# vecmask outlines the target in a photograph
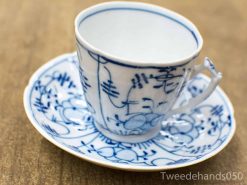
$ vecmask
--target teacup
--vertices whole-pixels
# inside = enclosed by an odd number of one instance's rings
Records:
[[[144,3],[130,2],[108,2],[93,6],[82,11],[75,19],[75,29],[77,44],[77,51],[80,63],[80,78],[85,97],[90,111],[94,119],[95,125],[100,132],[108,137],[123,142],[142,142],[155,136],[160,131],[162,122],[170,116],[174,114],[181,113],[194,107],[206,99],[214,90],[222,77],[220,73],[216,71],[214,65],[207,57],[201,65],[195,65],[195,61],[203,45],[203,40],[197,28],[187,19],[176,13],[161,7]],[[205,69],[208,69],[211,74],[211,81],[205,91],[196,97],[191,98],[186,105],[174,109],[173,106],[190,78]]]

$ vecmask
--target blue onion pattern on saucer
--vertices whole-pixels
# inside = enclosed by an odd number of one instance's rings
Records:
[[[230,101],[222,90],[218,87],[214,93],[204,102],[188,113],[179,114],[174,116],[163,122],[162,129],[160,133],[152,139],[139,143],[127,143],[115,141],[106,137],[98,131],[94,124],[94,120],[90,113],[94,111],[92,107],[87,105],[81,88],[88,88],[90,84],[85,83],[81,85],[79,73],[77,55],[73,53],[63,55],[52,60],[35,72],[25,90],[24,97],[24,104],[26,112],[31,122],[38,131],[48,140],[60,148],[76,156],[99,165],[119,169],[135,171],[148,171],[163,170],[182,167],[198,163],[207,159],[213,156],[219,152],[229,143],[235,132],[235,123],[232,106]],[[192,96],[196,96],[202,92],[209,82],[208,78],[203,75],[199,75],[191,80],[186,86],[184,91],[178,101],[177,106],[184,104]]]

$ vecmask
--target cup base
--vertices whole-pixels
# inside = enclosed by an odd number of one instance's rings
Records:
[[[159,134],[159,133],[161,129],[161,124],[157,124],[156,126],[146,133],[139,135],[118,135],[111,132],[103,128],[99,125],[96,123],[95,122],[95,126],[98,130],[100,132],[106,137],[108,137],[110,139],[121,142],[130,143],[137,143],[144,142],[151,139]]]

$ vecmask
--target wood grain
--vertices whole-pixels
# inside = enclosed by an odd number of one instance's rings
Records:
[[[91,5],[101,2],[100,0],[39,0],[0,0],[0,98],[0,185],[47,185],[66,184],[70,185],[85,184],[95,185],[102,184],[112,185],[163,184],[247,184],[246,176],[243,180],[226,182],[218,181],[172,181],[162,180],[160,173],[137,173],[120,171],[108,169],[94,165],[79,159],[59,149],[44,139],[31,125],[25,114],[22,101],[23,91],[32,73],[50,59],[64,53],[75,51],[73,20],[79,11]],[[169,171],[169,173],[215,173],[233,171],[239,171],[247,176],[247,146],[246,142],[247,134],[247,100],[246,96],[247,88],[247,0],[217,0],[199,1],[195,0],[185,1],[175,0],[171,1],[165,0],[146,0],[149,2],[169,8],[183,14],[194,22],[198,27],[204,38],[204,46],[200,57],[210,56],[218,67],[223,73],[224,77],[221,85],[234,104],[237,127],[236,134],[230,144],[218,155],[204,162],[190,167]]]

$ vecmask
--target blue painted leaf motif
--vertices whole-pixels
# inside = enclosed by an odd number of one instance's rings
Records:
[[[85,93],[87,92],[88,88],[92,87],[91,86],[88,82],[88,78],[85,76],[85,72],[84,71],[81,67],[80,65],[79,70],[80,78],[82,86],[83,89]]]
[[[59,73],[57,76],[55,75],[56,73],[53,74],[53,78],[57,80],[60,84],[62,86],[67,83],[68,85],[67,86],[68,88],[72,88],[76,87],[74,83],[71,79],[69,75],[68,76],[67,72],[63,72],[65,73]]]
[[[136,129],[140,127],[145,124],[146,120],[145,116],[140,114],[139,115],[135,115],[128,119],[124,125],[125,128],[128,129]]]
[[[143,101],[154,101],[152,99],[147,97],[143,97],[143,99],[142,97]]]
[[[41,81],[39,80],[37,80],[34,87],[37,92],[39,90],[41,86],[40,87]]]
[[[158,71],[161,74],[156,75],[152,74],[148,77],[151,79],[155,79],[158,83],[157,83],[152,87],[156,89],[163,88],[165,93],[168,94],[172,92],[177,88],[179,84],[178,82],[174,82],[174,78],[179,78],[183,76],[182,74],[178,74],[178,75],[173,74],[177,69],[177,67],[173,66],[175,67],[169,67],[163,68]]]
[[[167,101],[161,101],[163,102],[159,102],[157,106],[158,107],[167,103]]]
[[[47,102],[46,106],[41,100],[41,98],[35,98],[35,101],[33,105],[36,107],[39,112],[46,113],[50,106],[50,102]]]
[[[112,83],[114,82],[110,80],[106,80],[108,81],[102,83],[101,86],[103,91],[109,96],[114,98],[118,98],[119,94],[119,91],[118,93],[116,86]]]
[[[145,105],[142,106],[142,108],[148,110],[149,112],[153,112],[153,110],[155,107],[154,103],[155,105],[155,103],[153,99],[147,97],[143,97],[142,99],[144,103],[145,101]]]
[[[53,115],[52,114],[51,120],[52,122],[56,122],[57,120],[57,118]]]
[[[231,119],[232,119],[230,115],[228,115],[227,118],[227,123],[229,127],[232,125]]]
[[[212,128],[208,130],[208,134],[211,135],[212,135],[216,132],[218,128],[218,124],[216,124],[213,122],[211,122]]]
[[[137,88],[142,89],[144,85],[149,83],[148,76],[147,78],[146,74],[143,73],[139,74],[136,73],[132,79],[131,78],[132,86],[133,88]]]
[[[178,82],[174,83],[175,82],[170,82],[169,84],[168,82],[164,88],[164,91],[168,94],[172,92],[178,87],[179,83]]]
[[[223,113],[223,106],[221,105],[217,105],[213,107],[211,111],[211,114],[217,116],[221,116]]]
[[[110,100],[110,97],[115,98],[119,98],[117,97],[121,94],[118,91],[116,85],[115,87],[113,80],[112,82],[112,78],[110,70],[105,66],[104,67],[105,70],[108,74],[108,80],[106,81],[104,81],[100,84],[102,88],[103,92],[105,92],[108,96]],[[118,107],[119,106],[115,105],[111,100],[111,102],[114,106]]]
[[[52,128],[48,125],[46,124],[41,125],[44,126],[42,127],[48,131],[48,133],[49,133],[53,135],[59,135],[58,131],[57,133],[56,130]]]

